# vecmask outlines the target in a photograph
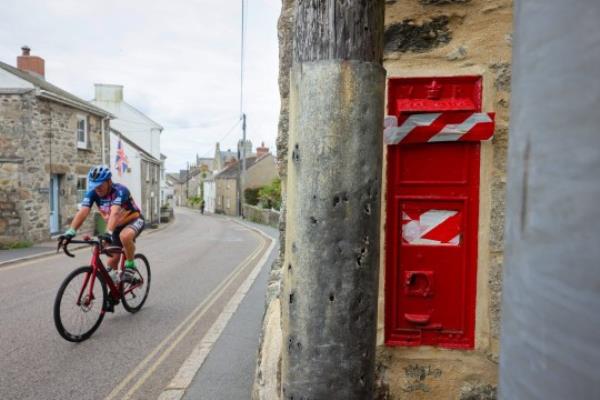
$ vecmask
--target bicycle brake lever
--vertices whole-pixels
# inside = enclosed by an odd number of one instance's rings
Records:
[[[67,246],[63,246],[63,250],[66,255],[72,258],[76,257],[74,256],[76,255],[74,255],[67,250]]]

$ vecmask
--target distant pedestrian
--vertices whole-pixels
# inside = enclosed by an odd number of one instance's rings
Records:
[[[201,214],[204,214],[205,204],[204,200],[201,200],[200,207]]]

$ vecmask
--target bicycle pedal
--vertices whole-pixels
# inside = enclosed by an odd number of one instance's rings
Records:
[[[109,297],[106,301],[105,303],[104,310],[107,312],[114,312],[114,306],[118,305],[121,302],[118,300],[115,301],[115,300]]]

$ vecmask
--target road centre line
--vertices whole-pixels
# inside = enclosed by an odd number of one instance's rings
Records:
[[[164,346],[183,330],[174,341],[152,365],[148,369],[137,382],[121,399],[127,399],[146,381],[151,374],[166,357],[172,352],[175,347],[195,325],[198,321],[210,308],[230,284],[242,272],[249,262],[259,254],[266,242],[261,236],[257,235],[262,241],[256,249],[245,259],[211,292],[207,298],[190,313],[183,322],[179,325],[143,360],[139,363],[137,367],[126,376],[121,382],[104,400],[113,400],[146,366],[160,351]]]
[[[122,398],[122,400],[128,400],[139,388],[154,372],[159,365],[163,362],[165,358],[169,356],[176,347],[185,337],[189,332],[220,297],[242,270],[244,270],[249,263],[248,261],[244,267],[240,268],[239,273],[236,273],[235,277],[228,281],[226,287],[223,287],[211,300],[209,304],[201,311],[181,334],[177,338],[146,371],[133,387],[132,386],[126,394]],[[266,242],[263,240],[259,247],[257,252],[253,254],[254,258],[259,254]]]
[[[268,260],[275,245],[276,241],[259,231],[258,232],[272,242],[254,268],[229,301],[220,315],[207,332],[199,343],[184,362],[175,376],[163,391],[157,400],[177,400],[181,399],[192,382],[196,374],[200,369],[215,344],[226,327],[229,321],[245,297],[247,293]],[[256,229],[250,227],[251,231]]]

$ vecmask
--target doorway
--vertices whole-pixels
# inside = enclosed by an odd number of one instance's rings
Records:
[[[60,207],[59,203],[60,183],[59,175],[53,174],[50,179],[49,198],[50,196],[50,214],[49,216],[50,234],[55,234],[59,232],[60,228]]]

